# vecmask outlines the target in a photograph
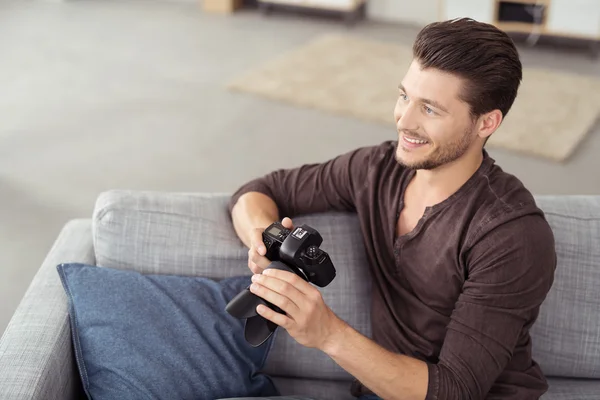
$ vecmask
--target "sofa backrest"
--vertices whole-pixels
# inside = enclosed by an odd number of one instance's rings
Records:
[[[600,378],[600,196],[537,196],[536,201],[545,214],[554,234],[558,263],[553,286],[541,308],[540,314],[531,331],[534,357],[547,376],[590,378]]]
[[[203,276],[216,279],[239,275],[251,275],[247,265],[247,250],[235,234],[226,206],[229,198],[227,194],[178,194],[149,192],[111,191],[102,194],[97,200],[93,221],[93,237],[97,264],[101,266],[136,270],[143,273],[152,273]],[[600,378],[600,238],[600,196],[537,196],[537,202],[544,211],[555,234],[558,263],[554,285],[541,309],[539,318],[532,330],[534,356],[547,376]],[[293,220],[296,225],[305,223],[317,229],[323,236],[322,248],[330,254],[338,274],[333,282],[321,291],[326,302],[336,314],[365,335],[370,336],[370,283],[358,220],[353,214],[328,213],[301,217]],[[265,371],[273,376],[349,380],[351,376],[321,352],[301,346],[280,329]]]

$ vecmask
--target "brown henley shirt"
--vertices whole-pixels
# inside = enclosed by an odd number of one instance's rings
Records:
[[[395,158],[397,141],[388,141],[379,145],[360,148],[322,163],[309,164],[293,169],[280,169],[244,185],[231,196],[230,211],[241,194],[254,191],[268,195],[277,204],[280,217],[328,211],[357,212],[373,279],[372,302],[373,340],[386,349],[427,362],[429,374],[427,400],[440,399],[538,399],[547,389],[547,383],[538,365],[532,358],[532,345],[529,331],[553,282],[556,263],[553,233],[532,195],[517,178],[503,171],[484,149],[484,159],[478,170],[459,190],[444,201],[427,209],[413,231],[396,238],[396,224],[402,208],[404,190],[415,172],[399,165]],[[350,389],[355,396],[371,391],[356,380]]]

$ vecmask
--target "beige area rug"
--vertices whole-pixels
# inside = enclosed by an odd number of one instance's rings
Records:
[[[345,35],[325,35],[248,72],[229,83],[228,88],[295,104],[394,126],[393,110],[398,94],[397,87],[412,59],[411,48],[385,43],[365,40]],[[600,80],[592,78],[546,70],[525,68],[523,81],[517,99],[502,125],[488,142],[488,146],[496,146],[557,161],[566,160],[594,125],[600,113]]]

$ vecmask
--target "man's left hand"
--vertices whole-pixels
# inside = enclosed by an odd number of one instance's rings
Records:
[[[257,274],[252,277],[253,284],[250,289],[253,293],[282,309],[287,315],[280,314],[263,305],[257,306],[257,312],[262,316],[283,328],[299,343],[305,346],[323,350],[336,342],[337,336],[342,335],[347,324],[335,315],[331,309],[326,305],[319,290],[295,274],[291,272],[274,269],[265,269],[262,274]]]

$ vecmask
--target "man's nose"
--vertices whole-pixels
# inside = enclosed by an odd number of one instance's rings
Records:
[[[400,131],[404,130],[411,131],[418,131],[419,125],[417,111],[415,103],[411,103],[402,107],[399,119],[397,123],[397,129]]]

